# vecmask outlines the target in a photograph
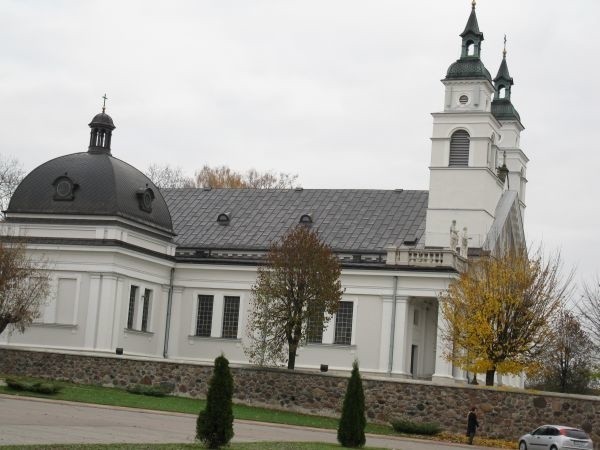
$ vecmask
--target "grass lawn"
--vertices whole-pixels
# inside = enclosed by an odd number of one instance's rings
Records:
[[[155,397],[130,393],[122,389],[88,385],[82,385],[64,382],[59,382],[63,388],[59,393],[52,395],[47,395],[23,391],[15,391],[5,386],[0,386],[0,393],[6,394],[63,400],[106,405],[195,414],[205,407],[205,400],[173,396]],[[339,419],[313,415],[233,404],[234,418],[239,419],[329,429],[337,429]],[[365,432],[377,434],[394,435],[396,434],[390,426],[374,424],[368,424]]]
[[[52,450],[106,450],[110,449],[125,450],[139,450],[143,449],[154,450],[201,449],[206,448],[198,444],[109,444],[105,445],[85,444],[86,445],[66,445],[30,446],[0,446],[4,450],[27,450],[31,449]],[[309,450],[332,449],[341,449],[341,445],[324,443],[309,443],[261,442],[256,442],[254,443],[243,443],[233,444],[224,448],[235,450]],[[374,447],[362,447],[366,450],[384,450]]]
[[[14,391],[5,386],[0,386],[0,393],[21,396],[25,396],[116,406],[195,414],[205,407],[205,400],[173,396],[155,397],[130,393],[122,389],[97,386],[76,384],[67,382],[58,382],[63,388],[58,394],[48,395],[23,391]],[[339,419],[327,417],[234,404],[233,409],[234,417],[238,419],[328,429],[337,429]],[[436,436],[421,436],[396,433],[390,426],[368,423],[365,431],[372,434],[401,436],[440,441],[462,443],[467,442],[463,435],[444,432]],[[334,445],[301,443],[297,444],[285,443],[268,444],[263,443],[259,445],[251,444],[237,444],[229,447],[233,449],[287,449],[294,450],[298,449],[341,448]],[[96,445],[80,446],[54,446],[42,447],[50,449],[104,449],[108,448],[135,449],[146,448],[150,449],[161,448],[169,449],[182,448],[202,448],[197,446],[190,445],[183,447],[179,445],[175,446],[125,445],[120,447]],[[477,438],[477,444],[483,446],[506,448],[514,448],[515,444],[511,441]],[[41,448],[33,446],[17,448]]]

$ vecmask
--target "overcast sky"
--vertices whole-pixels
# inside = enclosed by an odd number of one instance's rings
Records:
[[[205,164],[296,173],[304,188],[383,188],[428,189],[432,112],[443,110],[443,77],[448,66],[459,57],[461,33],[471,10],[469,0],[345,0],[83,1],[0,1],[0,153],[18,157],[28,171],[51,158],[88,149],[89,121],[101,108],[101,95],[108,94],[107,111],[117,124],[112,143],[113,155],[143,170],[151,163],[179,165],[190,173]],[[560,248],[568,265],[577,267],[579,282],[600,273],[600,215],[598,205],[600,162],[599,134],[600,4],[599,0],[480,0],[477,9],[480,28],[484,35],[482,60],[494,76],[501,60],[503,34],[508,34],[508,65],[515,82],[512,98],[526,128],[520,142],[529,159],[525,225],[528,241],[543,242],[547,250]]]

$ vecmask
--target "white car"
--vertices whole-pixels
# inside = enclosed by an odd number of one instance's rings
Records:
[[[593,443],[589,436],[583,430],[571,427],[558,425],[544,425],[531,432],[526,434],[519,438],[519,450],[552,450],[575,449],[585,449],[593,450]]]

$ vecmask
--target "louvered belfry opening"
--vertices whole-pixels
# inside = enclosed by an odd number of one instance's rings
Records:
[[[450,142],[450,149],[449,166],[468,167],[469,156],[470,136],[465,130],[458,130],[452,134]]]

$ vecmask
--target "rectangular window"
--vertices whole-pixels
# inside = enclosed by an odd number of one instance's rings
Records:
[[[56,314],[56,323],[65,324],[73,324],[75,320],[74,316],[76,300],[77,286],[77,279],[59,278],[58,280]]]
[[[152,290],[148,289],[144,289],[143,301],[142,316],[141,327],[141,331],[148,331],[148,324],[150,308],[151,296]]]
[[[130,289],[130,294],[128,310],[127,327],[129,329],[133,329],[134,325],[135,307],[136,300],[138,288],[138,286],[132,285]]]
[[[338,311],[336,315],[334,344],[350,345],[352,336],[353,307],[353,302],[345,301],[341,301],[338,308]]]
[[[212,322],[213,308],[213,304],[214,296],[210,295],[198,295],[198,304],[196,326],[196,336],[211,337]]]
[[[309,314],[307,326],[307,343],[322,343],[323,337],[323,323],[324,309],[321,308],[319,311],[311,312]]]
[[[237,339],[239,315],[240,301],[240,296],[225,296],[224,299],[223,323],[222,336],[224,338]]]
[[[417,309],[414,310],[413,319],[413,324],[414,326],[418,326],[419,324],[419,310]]]

